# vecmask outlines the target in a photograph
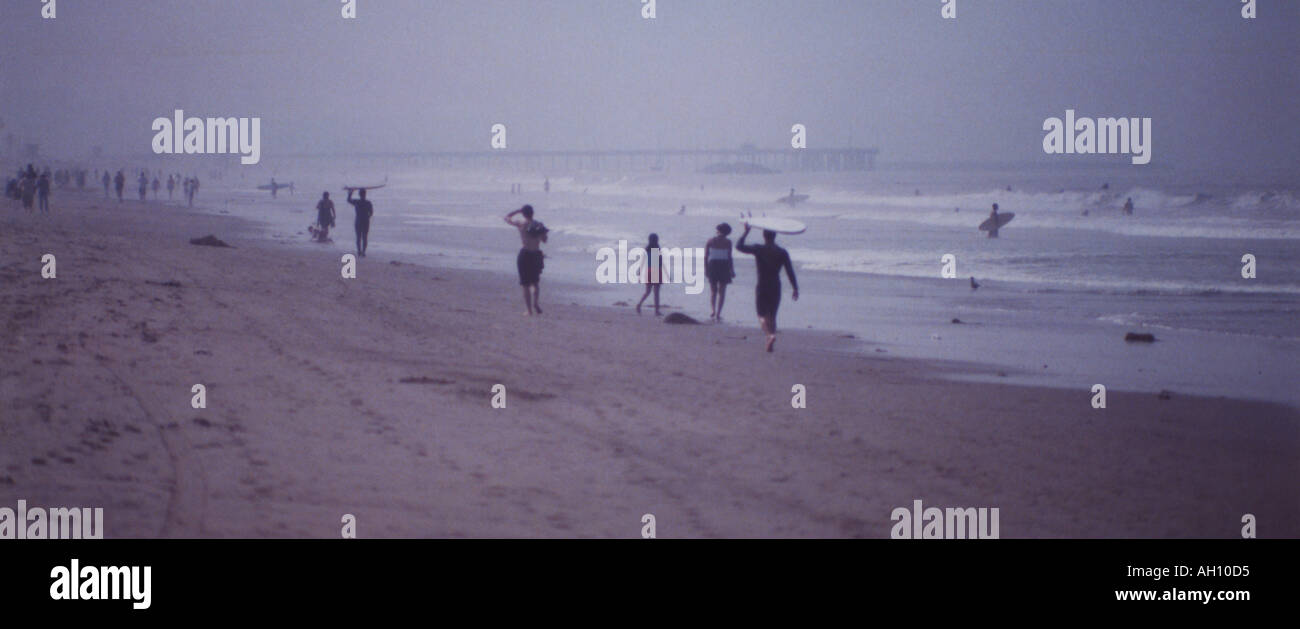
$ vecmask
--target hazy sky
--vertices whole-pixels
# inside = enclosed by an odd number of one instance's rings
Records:
[[[1258,19],[1241,19],[1239,0],[957,0],[957,20],[940,19],[941,0],[658,0],[656,20],[641,19],[641,0],[357,0],[358,19],[342,20],[339,0],[59,0],[56,20],[40,20],[40,0],[5,0],[0,45],[0,118],[21,141],[38,141],[46,154],[84,155],[97,144],[110,153],[148,153],[152,120],[180,108],[195,116],[261,116],[263,156],[289,152],[487,150],[491,124],[506,123],[510,148],[516,149],[789,146],[791,124],[807,125],[809,146],[877,146],[888,161],[1042,160],[1043,120],[1073,107],[1080,115],[1153,117],[1153,164],[1251,167],[1296,163],[1299,156],[1300,1],[1258,0]]]

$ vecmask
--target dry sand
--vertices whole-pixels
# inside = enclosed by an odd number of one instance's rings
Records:
[[[499,275],[392,263],[378,241],[352,281],[339,277],[351,225],[339,225],[338,244],[305,251],[258,236],[241,221],[153,203],[119,203],[68,193],[55,195],[49,218],[0,205],[0,412],[0,505],[104,507],[106,537],[335,537],[344,513],[356,514],[360,537],[639,537],[643,513],[656,515],[658,537],[888,537],[892,509],[922,498],[928,507],[999,507],[1001,537],[1239,537],[1241,514],[1255,514],[1260,537],[1300,537],[1300,414],[1292,407],[1232,400],[1110,392],[1106,410],[1091,409],[1091,392],[954,382],[942,378],[949,366],[854,351],[854,340],[807,332],[783,335],[775,355],[764,354],[756,328],[735,326],[671,326],[623,308],[578,307],[543,279],[543,317],[525,318],[510,258]],[[750,287],[733,289],[733,319],[749,318]],[[212,233],[235,246],[229,249],[191,246],[188,239]],[[56,254],[58,279],[41,279],[41,255]],[[195,382],[207,386],[207,409],[189,407]],[[791,408],[791,386],[807,385],[807,409]],[[491,387],[507,386],[507,409],[491,408]]]

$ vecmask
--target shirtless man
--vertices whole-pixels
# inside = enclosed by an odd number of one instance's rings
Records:
[[[517,257],[517,266],[526,307],[526,315],[542,314],[539,302],[539,289],[540,275],[544,266],[544,257],[540,247],[541,243],[547,242],[547,228],[539,221],[533,221],[533,208],[529,205],[525,205],[519,209],[508,213],[504,218],[505,222],[515,227],[519,232],[522,243],[522,247]],[[522,221],[513,218],[520,213],[523,217]]]

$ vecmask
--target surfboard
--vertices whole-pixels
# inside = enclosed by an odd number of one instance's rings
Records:
[[[388,177],[386,175],[383,182],[379,184],[374,185],[356,186],[351,186],[347,185],[343,186],[344,191],[357,190],[369,190],[382,188],[386,186]]]
[[[1004,226],[1014,218],[1015,214],[1011,212],[999,212],[996,228],[1000,228]],[[979,230],[984,231],[989,231],[995,228],[992,217],[982,222],[978,227]]]
[[[743,222],[756,229],[771,231],[782,234],[799,234],[806,231],[806,226],[801,222],[793,219],[774,217],[750,217],[743,219]]]
[[[794,195],[787,195],[777,199],[777,203],[784,203],[793,206],[800,202],[806,201],[809,197],[809,195],[803,194],[796,194]]]

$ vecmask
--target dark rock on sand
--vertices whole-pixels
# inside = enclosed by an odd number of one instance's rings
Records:
[[[190,240],[190,244],[203,246],[224,247],[230,248],[228,244],[212,235],[208,235],[201,238],[195,238]]]
[[[667,315],[664,319],[664,323],[675,324],[697,324],[700,322],[693,318],[682,313],[675,312]]]
[[[1153,334],[1147,333],[1140,333],[1130,332],[1125,335],[1124,341],[1129,342],[1141,342],[1150,343],[1156,340]]]

